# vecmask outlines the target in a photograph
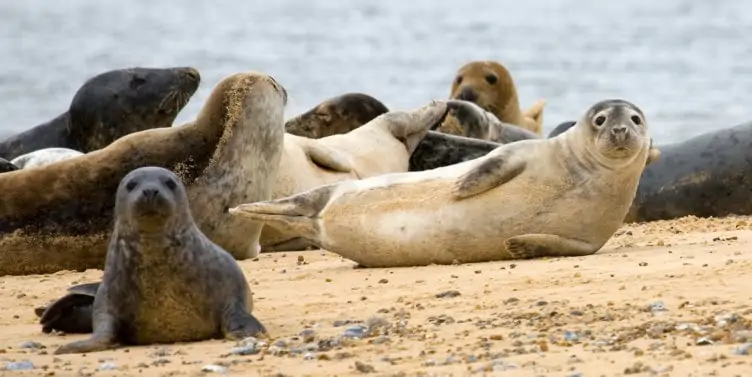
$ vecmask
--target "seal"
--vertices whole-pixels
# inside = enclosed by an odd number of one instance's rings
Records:
[[[566,121],[561,123],[556,127],[549,133],[548,138],[552,138],[555,137],[571,128],[576,124],[576,121]]]
[[[289,134],[285,135],[284,150],[279,166],[276,183],[272,194],[272,198],[283,198],[327,184],[347,180],[355,180],[389,173],[404,172],[408,170],[410,157],[420,141],[431,127],[441,122],[447,111],[446,102],[433,102],[429,105],[410,111],[393,111],[380,115],[365,125],[342,135],[333,135],[318,139],[311,139]],[[307,241],[292,234],[279,231],[271,227],[263,227],[261,238],[262,252],[304,250],[311,245]]]
[[[286,132],[294,135],[317,139],[334,135],[347,133],[369,122],[378,116],[388,112],[388,108],[381,102],[375,98],[362,93],[347,93],[340,96],[330,98],[306,112],[287,121],[285,125]]]
[[[409,165],[409,171],[421,171],[434,169],[456,164],[478,158],[483,156],[502,145],[503,144],[488,141],[442,133],[429,131],[425,137],[420,142],[410,158]]]
[[[461,100],[450,100],[447,105],[449,109],[449,113],[444,121],[435,128],[439,132],[501,143],[509,143],[521,140],[540,138],[540,136],[526,129],[510,124],[501,123],[492,113],[486,111],[479,106],[472,102]]]
[[[282,151],[284,134],[284,109],[287,99],[286,90],[267,74],[246,72],[229,75],[216,85],[194,122],[181,126],[145,130],[125,136],[105,148],[74,158],[39,167],[0,174],[0,191],[8,198],[0,203],[0,275],[37,274],[66,270],[80,270],[103,267],[108,236],[113,218],[114,198],[119,181],[130,171],[143,166],[158,166],[176,172],[187,187],[191,207],[201,231],[213,241],[239,259],[251,258],[258,254],[260,247],[258,243],[262,225],[229,215],[226,209],[240,203],[270,199]]]
[[[11,162],[19,168],[24,169],[51,164],[52,163],[79,156],[84,155],[81,152],[66,148],[47,148],[28,153],[15,158]]]
[[[469,101],[475,103],[484,109],[492,113],[502,122],[519,126],[540,135],[542,131],[543,113],[546,101],[540,100],[535,102],[531,107],[524,111],[520,109],[516,87],[508,69],[498,62],[487,60],[470,62],[461,67],[457,72],[451,88],[450,98]]]
[[[0,173],[1,173],[18,170],[20,168],[11,162],[2,158],[0,158]]]
[[[203,234],[193,221],[185,188],[178,177],[170,171],[159,167],[142,167],[131,172],[122,179],[116,193],[114,229],[110,239],[102,282],[97,288],[92,308],[92,336],[88,339],[65,344],[56,350],[54,354],[86,353],[116,348],[122,345],[139,345],[199,341],[209,339],[239,339],[266,333],[264,326],[251,313],[253,305],[251,290],[242,271],[233,257]]]
[[[642,175],[633,204],[625,221],[629,223],[672,219],[692,215],[698,217],[724,217],[732,215],[752,215],[752,203],[749,199],[752,188],[752,121],[743,124],[702,134],[680,142],[656,146],[660,151],[660,159],[647,167]]]
[[[158,68],[143,68],[137,67],[104,72],[89,79],[76,92],[67,111],[53,119],[0,142],[0,156],[11,160],[21,155],[41,149],[55,147],[68,148],[86,153],[103,148],[119,138],[128,134],[148,129],[162,127],[170,127],[180,111],[185,106],[200,84],[200,75],[196,69],[188,67]]]
[[[592,105],[571,131],[552,139],[525,140],[501,146],[484,157],[458,164],[428,171],[389,174],[358,181],[347,181],[325,186],[289,197],[270,201],[242,204],[231,209],[231,214],[265,222],[269,226],[296,232],[320,247],[352,260],[365,267],[398,267],[561,256],[585,256],[597,252],[621,225],[635,194],[640,175],[646,163],[650,142],[644,115],[638,107],[624,100],[605,100]]]

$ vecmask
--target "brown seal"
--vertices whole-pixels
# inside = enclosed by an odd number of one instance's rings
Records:
[[[393,267],[435,264],[466,263],[551,256],[584,256],[597,252],[622,224],[633,199],[650,150],[650,139],[642,111],[631,103],[621,100],[600,101],[590,107],[572,130],[553,139],[525,140],[501,146],[485,156],[462,163],[428,171],[391,174],[355,181],[346,181],[324,186],[286,198],[236,206],[230,213],[298,234],[324,249],[333,252],[367,267]]]
[[[217,84],[194,122],[181,126],[147,130],[125,136],[103,149],[47,165],[0,174],[0,191],[7,195],[0,205],[0,275],[49,273],[69,269],[103,268],[109,227],[112,222],[115,193],[120,180],[130,171],[143,166],[156,166],[175,171],[187,187],[191,207],[200,228],[210,239],[239,259],[253,257],[258,253],[261,224],[238,220],[227,213],[228,207],[251,200],[269,200],[282,149],[284,133],[284,109],[287,99],[286,90],[271,77],[260,73],[249,72],[230,75]]]
[[[542,132],[543,112],[545,105],[545,100],[539,100],[525,111],[521,111],[515,85],[510,73],[503,65],[497,62],[487,60],[469,62],[459,69],[452,84],[450,98],[469,101],[475,103],[484,109],[492,113],[502,122],[518,126],[529,130],[540,136]]]
[[[92,309],[92,336],[88,339],[69,343],[57,349],[54,354],[85,353],[106,350],[125,345],[138,345],[197,341],[222,338],[240,339],[266,332],[265,328],[252,314],[252,294],[244,275],[234,258],[204,235],[193,221],[185,188],[176,175],[166,169],[155,167],[143,167],[134,170],[123,178],[116,192],[114,230],[110,239],[102,283],[97,287]]]
[[[374,97],[361,93],[348,93],[343,95],[328,99],[306,112],[287,121],[285,127],[287,133],[314,139],[340,134],[345,134],[369,122],[378,116],[387,112],[387,107]]]
[[[327,184],[347,180],[366,178],[391,173],[404,172],[408,170],[410,157],[420,141],[426,134],[429,128],[439,123],[446,114],[446,102],[434,102],[426,106],[410,111],[394,111],[380,115],[365,125],[342,135],[334,135],[318,139],[312,139],[286,134],[284,148],[272,196],[274,198],[286,197]],[[302,250],[306,249],[309,244],[295,235],[282,232],[270,227],[263,227],[260,243],[264,252]]]
[[[133,68],[114,70],[102,73],[87,80],[75,94],[67,111],[52,120],[0,142],[0,156],[9,160],[40,149],[56,147],[72,149],[85,153],[103,148],[122,136],[151,128],[170,127],[180,111],[185,106],[200,84],[200,75],[196,69],[188,67],[176,67],[174,68]]]

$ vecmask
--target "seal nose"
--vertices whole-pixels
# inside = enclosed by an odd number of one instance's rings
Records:
[[[622,125],[618,125],[620,126],[616,126],[612,127],[611,132],[615,135],[623,135],[626,133],[627,129],[627,127]]]
[[[200,75],[199,73],[196,69],[189,67],[182,70],[183,75],[187,76],[189,79],[197,82],[200,81]]]
[[[149,201],[153,201],[156,198],[159,193],[159,189],[151,187],[147,187],[142,190],[142,193],[143,197]]]
[[[468,101],[472,102],[476,101],[478,97],[476,92],[471,88],[464,88],[456,97],[456,99]]]

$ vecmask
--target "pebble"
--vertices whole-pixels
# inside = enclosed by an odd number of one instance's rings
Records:
[[[733,352],[736,355],[748,355],[752,354],[752,343],[746,343],[748,344],[741,345],[735,348]]]
[[[102,371],[113,370],[117,370],[118,368],[118,366],[114,363],[110,362],[106,362],[101,364],[100,365],[97,369],[97,370]]]
[[[226,374],[228,369],[225,367],[218,365],[213,364],[209,364],[202,367],[201,370],[203,372],[213,372],[221,374]]]
[[[368,328],[366,326],[360,325],[354,325],[356,326],[351,326],[346,329],[342,335],[343,337],[348,338],[355,338],[359,339],[363,338]]]
[[[390,342],[390,338],[386,336],[379,336],[373,340],[373,344],[383,344],[389,342]]]
[[[668,311],[663,301],[657,301],[655,302],[650,304],[649,306],[649,310],[654,313]]]
[[[460,296],[461,294],[459,291],[455,290],[449,290],[451,291],[447,291],[436,294],[435,298],[452,298]]]
[[[354,365],[355,365],[355,369],[362,373],[372,373],[376,372],[375,368],[373,366],[363,363],[359,361],[356,361]]]
[[[24,341],[19,347],[19,348],[24,349],[39,349],[46,348],[45,346],[38,342],[32,341]]]
[[[246,345],[248,346],[235,347],[231,349],[230,353],[234,355],[238,355],[242,356],[253,355],[259,353],[259,349],[256,349],[255,345]]]
[[[713,343],[714,342],[710,339],[706,337],[701,337],[697,339],[696,344],[697,345],[712,345]]]
[[[579,336],[576,332],[570,331],[565,331],[564,335],[564,339],[567,341],[571,342],[575,342],[579,341]]]
[[[27,360],[21,360],[23,361],[13,362],[6,363],[5,370],[10,371],[31,370],[36,369],[34,365],[31,361]]]
[[[310,352],[308,352],[304,355],[304,359],[307,360],[314,360],[316,358],[314,354]]]

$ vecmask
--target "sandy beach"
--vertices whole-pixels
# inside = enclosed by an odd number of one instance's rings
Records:
[[[534,376],[749,376],[752,372],[752,287],[749,273],[752,269],[752,218],[735,217],[722,219],[690,218],[624,226],[599,253],[588,257],[501,262],[413,268],[362,269],[334,254],[320,250],[262,255],[257,259],[239,262],[255,293],[255,314],[269,330],[270,338],[137,347],[80,355],[52,355],[56,347],[87,335],[43,334],[33,309],[61,296],[69,285],[99,280],[101,270],[0,278],[0,375],[89,376],[194,376],[198,375],[257,376],[454,376],[477,375]]]

